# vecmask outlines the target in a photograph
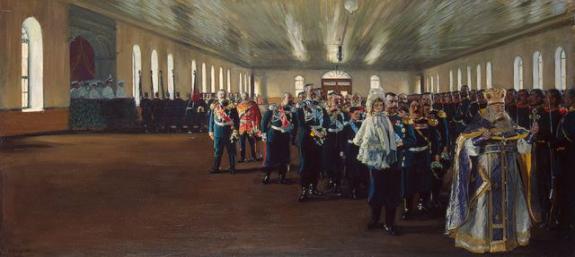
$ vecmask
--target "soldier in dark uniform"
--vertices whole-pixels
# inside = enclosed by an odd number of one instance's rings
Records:
[[[522,89],[518,91],[517,95],[516,108],[515,117],[511,118],[520,126],[526,129],[532,128],[531,127],[530,114],[529,97],[529,93],[526,89]]]
[[[456,137],[462,132],[464,131],[466,126],[472,122],[474,117],[475,117],[479,110],[478,106],[473,108],[471,99],[469,97],[469,89],[467,85],[462,85],[460,93],[460,101],[457,109],[454,115],[454,120],[456,124]]]
[[[412,213],[411,209],[415,201],[417,202],[419,211],[424,211],[429,200],[432,187],[432,178],[431,167],[432,157],[439,153],[439,141],[440,135],[437,128],[438,121],[434,119],[429,119],[425,117],[421,106],[417,100],[410,103],[410,118],[413,119],[415,138],[414,143],[407,149],[405,163],[406,168],[402,180],[404,190],[403,194],[406,204],[402,218],[409,219]],[[418,195],[417,199],[414,197]]]
[[[180,93],[176,91],[175,98],[173,101],[174,108],[173,112],[174,112],[173,122],[176,127],[176,131],[181,131],[183,128],[185,118],[186,110],[186,103],[181,97]]]
[[[140,102],[141,113],[142,119],[142,124],[146,133],[153,131],[153,119],[152,102],[149,98],[149,96],[147,92],[146,92]]]
[[[509,89],[507,89],[505,99],[505,107],[506,111],[515,123],[517,124],[517,119],[516,121],[517,115],[516,96],[516,90],[513,88]]]
[[[163,130],[163,126],[162,128],[164,118],[163,115],[164,103],[160,96],[158,92],[154,93],[154,98],[151,105],[152,112],[153,118],[152,116],[153,124],[153,130],[156,134],[157,133]]]
[[[341,184],[343,169],[343,161],[340,153],[343,149],[343,136],[342,131],[349,118],[347,114],[341,108],[341,96],[332,92],[328,97],[327,111],[329,119],[329,126],[327,130],[327,134],[323,148],[323,153],[322,157],[323,163],[322,167],[329,180],[329,185],[331,192],[341,197]]]
[[[532,123],[537,123],[539,129],[533,138],[532,159],[533,157],[532,171],[535,175],[537,180],[537,189],[541,210],[541,214],[544,222],[551,221],[549,216],[551,208],[550,195],[553,184],[553,179],[556,166],[554,162],[555,156],[555,144],[554,140],[556,132],[561,116],[559,109],[559,105],[561,102],[561,94],[555,89],[550,90],[546,97],[541,89],[533,89],[530,94],[531,114]]]
[[[321,153],[329,125],[329,118],[327,112],[314,97],[312,90],[312,84],[308,84],[304,87],[306,94],[306,99],[301,102],[297,111],[297,122],[298,127],[297,142],[300,153],[300,180],[302,188],[299,201],[304,201],[311,197],[322,195],[317,189],[318,181],[322,163]]]
[[[296,133],[294,124],[295,120],[295,108],[292,107],[291,102],[293,101],[292,96],[288,93],[284,93],[281,105],[270,105],[269,110],[264,113],[261,123],[262,137],[266,144],[266,155],[264,165],[265,176],[262,182],[269,185],[271,172],[275,169],[279,170],[280,181],[281,185],[286,183],[286,175],[290,161],[290,145],[294,138]]]
[[[214,141],[214,162],[212,168],[211,173],[218,173],[224,148],[227,150],[229,162],[229,172],[234,175],[235,169],[236,147],[235,143],[239,137],[238,128],[239,130],[239,116],[234,105],[225,98],[226,94],[224,90],[220,90],[217,94],[218,99],[211,104],[210,109],[210,115],[208,125],[208,130],[210,138]]]
[[[366,166],[356,159],[360,148],[354,144],[353,140],[362,123],[363,109],[362,107],[351,107],[349,111],[350,119],[343,128],[342,134],[343,146],[341,154],[344,158],[346,176],[350,185],[350,193],[352,199],[358,199],[360,194],[360,188],[362,183],[367,181],[368,174]]]
[[[559,223],[560,235],[564,238],[572,238],[575,227],[575,186],[575,172],[572,171],[575,166],[575,88],[571,88],[566,91],[564,99],[565,105],[567,112],[560,122],[556,133],[556,137],[558,149],[558,164],[561,168],[557,178],[558,195]]]
[[[423,94],[421,103],[424,115],[429,121],[437,122],[436,129],[438,132],[439,138],[435,139],[437,146],[435,146],[436,153],[432,157],[431,167],[432,177],[431,203],[433,203],[434,207],[440,207],[439,196],[444,176],[448,168],[444,164],[450,163],[450,158],[449,154],[450,150],[449,146],[451,141],[449,130],[449,126],[446,113],[444,111],[433,109],[430,105],[432,94]]]

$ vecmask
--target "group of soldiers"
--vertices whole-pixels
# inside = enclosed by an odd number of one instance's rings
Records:
[[[442,194],[449,190],[450,170],[457,156],[456,141],[460,135],[483,126],[482,114],[488,105],[484,90],[470,90],[465,84],[459,91],[435,94],[429,93],[405,95],[388,92],[381,96],[380,102],[362,98],[345,97],[333,92],[324,97],[313,89],[313,85],[305,85],[305,91],[299,94],[296,103],[289,92],[283,95],[280,103],[271,105],[261,116],[257,104],[247,98],[237,105],[228,100],[224,91],[218,92],[216,100],[208,106],[208,130],[214,142],[215,158],[211,173],[218,173],[224,148],[228,151],[231,173],[235,173],[235,142],[240,139],[265,141],[264,184],[271,183],[271,173],[277,169],[280,183],[285,183],[290,161],[290,145],[298,147],[301,192],[298,201],[303,201],[330,196],[360,198],[365,195],[364,188],[369,187],[368,198],[372,216],[368,229],[382,228],[392,235],[396,235],[395,220],[396,209],[402,205],[401,219],[407,220],[430,212],[443,213],[447,204]],[[568,167],[573,167],[575,154],[575,89],[560,91],[555,89],[543,90],[538,89],[517,91],[510,88],[505,96],[505,110],[515,124],[532,132],[528,140],[533,146],[531,151],[530,174],[533,179],[534,197],[541,212],[541,224],[551,228],[560,228],[564,235],[571,234],[575,217],[575,193],[569,183],[575,182],[575,176]],[[368,140],[361,140],[364,134],[377,134],[382,132],[361,125],[375,109],[381,110],[390,122],[389,128],[394,134],[380,137],[395,142],[393,149],[370,150],[374,145]],[[397,160],[381,162],[378,153],[396,151]],[[379,126],[387,126],[386,122],[374,118],[368,121]],[[320,192],[318,185],[322,181],[327,182],[327,192]],[[378,221],[385,206],[385,221],[383,225]],[[245,160],[245,144],[242,144],[242,160]],[[373,172],[379,167],[387,172]]]
[[[182,99],[178,91],[172,100],[168,92],[162,97],[157,91],[151,99],[148,93],[144,93],[140,101],[142,127],[146,133],[155,133],[190,132],[195,131],[201,132],[205,129],[207,113],[207,104],[202,96],[199,95],[189,94],[186,100]]]

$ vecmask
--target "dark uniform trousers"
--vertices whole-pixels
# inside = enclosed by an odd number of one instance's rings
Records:
[[[241,160],[245,160],[246,154],[246,141],[248,141],[250,148],[251,157],[254,159],[256,159],[255,147],[255,136],[252,136],[247,133],[244,133],[240,135],[240,152]]]
[[[389,226],[394,226],[396,209],[400,202],[401,196],[400,192],[401,176],[401,168],[399,164],[397,164],[388,169],[380,170],[371,167],[369,168],[370,178],[370,185],[369,189],[368,202],[370,206],[372,218],[371,223],[378,223],[382,208],[385,207],[385,224]]]
[[[318,145],[311,137],[308,132],[306,136],[304,136],[301,142],[300,149],[300,167],[301,185],[306,186],[313,185],[316,189],[319,178],[319,174],[322,167],[322,146]]]
[[[228,150],[227,151],[229,162],[230,170],[235,170],[236,144],[230,140],[231,133],[224,133],[222,136],[214,138],[214,150],[215,156],[213,166],[213,170],[217,170],[219,169],[224,149]]]

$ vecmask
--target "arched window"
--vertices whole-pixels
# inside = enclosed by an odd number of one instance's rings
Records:
[[[535,51],[533,55],[533,88],[536,89],[542,89],[543,87],[543,61],[541,53],[539,51]]]
[[[253,89],[251,81],[251,74],[246,74],[247,78],[248,92],[250,96],[253,96]]]
[[[43,91],[43,45],[42,30],[38,21],[32,17],[28,17],[23,23],[21,31],[21,53],[22,61],[21,65],[22,111],[40,111],[44,108]]]
[[[159,70],[158,59],[158,55],[156,50],[153,50],[151,56],[151,64],[152,82],[153,92],[152,94],[154,95],[159,92],[158,79],[159,75],[158,74]]]
[[[379,76],[375,75],[373,75],[372,77],[371,75],[370,82],[370,88],[372,89],[377,88],[381,88],[380,80]]]
[[[230,92],[231,92],[231,73],[230,69],[227,69],[227,81],[226,79],[227,85],[227,91]]]
[[[460,90],[462,86],[462,73],[461,68],[458,68],[457,75],[457,90]]]
[[[454,91],[453,87],[454,85],[454,79],[453,72],[451,69],[449,72],[449,91]]]
[[[246,91],[249,95],[250,93],[250,86],[248,82],[248,78],[246,77],[248,77],[246,73],[244,73],[244,77],[245,93]]]
[[[434,80],[432,76],[430,76],[432,75],[428,76],[428,83],[429,89],[428,87],[428,92],[434,92],[434,86],[435,88],[434,81]]]
[[[304,77],[300,75],[299,75],[295,77],[295,93],[296,97],[300,92],[303,92],[304,88]]]
[[[524,88],[523,69],[523,61],[521,57],[520,56],[516,56],[514,60],[514,89],[516,90],[520,90]]]
[[[482,86],[482,75],[481,66],[479,63],[476,68],[476,82],[477,90],[481,90]]]
[[[139,46],[134,44],[133,48],[132,57],[132,80],[133,84],[132,87],[133,97],[135,101],[136,106],[139,106],[141,96],[140,87],[141,60],[141,51]]]
[[[223,69],[224,68],[220,67],[219,72],[219,89],[224,89],[224,76]]]
[[[169,97],[170,99],[174,99],[174,93],[175,89],[174,80],[174,61],[173,56],[172,54],[168,54],[167,60],[168,70],[168,91]]]
[[[471,66],[467,66],[467,84],[469,88],[473,88],[472,83],[472,78],[471,80],[472,74]]]
[[[192,90],[191,94],[192,93],[196,92],[197,80],[197,70],[196,61],[194,60],[192,60],[191,68],[192,70]]]
[[[208,92],[207,85],[207,75],[206,64],[204,63],[202,63],[202,73],[201,77],[202,81],[202,91],[203,93],[207,93]]]
[[[439,76],[439,74],[436,74],[435,79],[436,79],[435,84],[435,88],[434,88],[436,93],[440,92]]]
[[[486,65],[486,88],[489,89],[493,87],[492,82],[492,66],[491,62],[487,62]]]
[[[559,46],[556,50],[555,55],[555,88],[561,90],[567,89],[566,88],[566,54],[563,48]]]
[[[239,74],[239,92],[242,93],[244,92],[243,81],[243,76],[241,72]]]
[[[210,78],[211,92],[214,93],[216,92],[216,80],[215,69],[213,65],[211,67],[210,74],[211,74]]]

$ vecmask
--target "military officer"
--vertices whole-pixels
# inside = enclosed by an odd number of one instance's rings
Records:
[[[257,159],[255,145],[256,147],[256,138],[260,132],[259,126],[261,121],[261,114],[258,106],[256,102],[249,99],[249,96],[247,92],[240,93],[241,101],[237,106],[238,113],[240,118],[240,125],[239,129],[240,137],[240,155],[241,157],[239,162],[246,162],[246,140],[250,144],[251,156],[250,162]]]
[[[327,110],[330,125],[327,130],[327,134],[323,148],[323,164],[322,166],[325,173],[329,179],[329,185],[331,192],[341,197],[341,184],[343,169],[343,161],[340,154],[343,148],[343,140],[342,131],[349,118],[347,114],[341,108],[341,95],[332,92],[328,97]]]
[[[295,108],[292,107],[291,103],[293,99],[290,93],[284,93],[281,104],[277,105],[274,104],[270,105],[269,110],[264,113],[261,123],[262,134],[262,138],[266,143],[266,155],[264,165],[265,176],[262,182],[269,185],[271,172],[275,169],[279,170],[280,181],[281,185],[286,183],[286,175],[290,161],[290,144],[295,136]]]
[[[367,182],[368,173],[367,166],[357,160],[357,158],[359,147],[354,144],[353,140],[359,129],[361,127],[364,111],[362,107],[351,107],[349,111],[350,120],[346,124],[342,132],[343,146],[340,154],[344,159],[344,164],[346,172],[346,175],[350,185],[350,193],[352,199],[358,199],[360,194],[360,185]]]
[[[301,193],[299,197],[299,201],[304,201],[312,197],[322,195],[317,189],[318,181],[322,163],[321,153],[329,125],[329,117],[327,112],[315,98],[317,98],[314,94],[312,84],[307,84],[304,88],[306,94],[305,99],[301,102],[297,111],[297,124],[298,128],[297,143],[300,153],[300,171]]]
[[[239,116],[235,107],[235,106],[226,99],[226,92],[220,89],[217,93],[217,100],[212,103],[210,107],[210,113],[208,125],[208,130],[210,138],[214,141],[214,160],[211,173],[218,173],[220,167],[221,159],[223,155],[224,148],[227,150],[229,162],[229,172],[234,175],[235,171],[235,162],[236,154],[235,143],[239,137],[238,133],[239,125]]]

